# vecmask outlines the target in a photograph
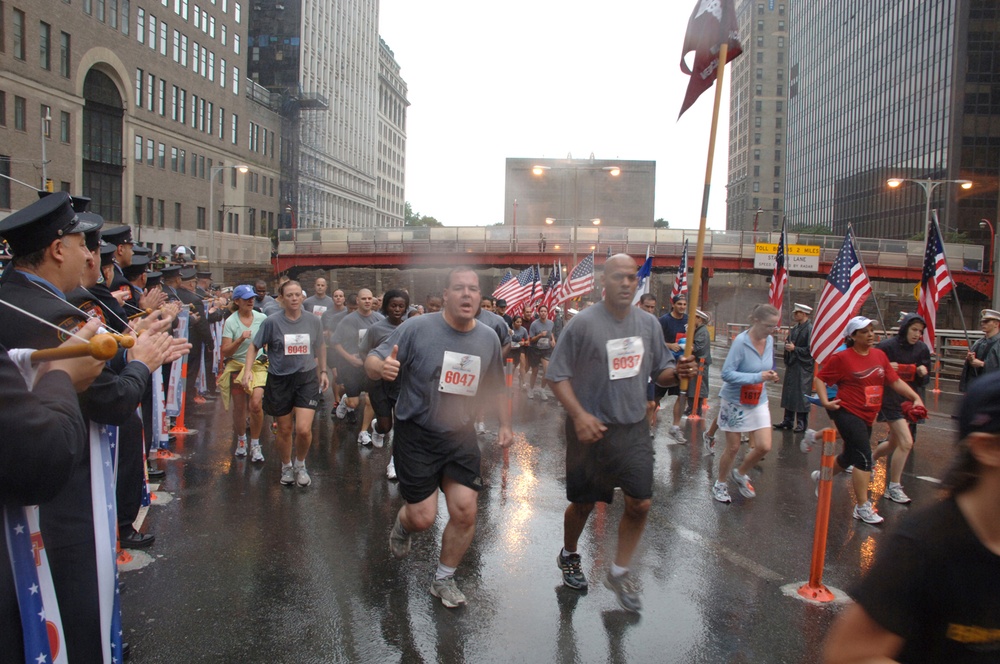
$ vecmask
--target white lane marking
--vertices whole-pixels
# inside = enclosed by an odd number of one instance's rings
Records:
[[[929,482],[937,484],[941,484],[942,480],[933,477],[925,476],[914,476],[918,479]]]
[[[784,579],[781,575],[718,543],[708,539],[696,532],[682,526],[671,524],[667,524],[672,527],[685,539],[689,541],[711,549],[730,562],[748,571],[762,579],[774,582],[779,582]]]

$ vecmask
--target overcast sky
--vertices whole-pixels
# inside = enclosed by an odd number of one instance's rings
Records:
[[[696,0],[595,2],[591,0],[508,0],[502,3],[449,0],[380,0],[380,33],[394,53],[408,87],[406,198],[417,212],[435,217],[445,225],[489,225],[503,220],[505,159],[509,157],[588,158],[656,161],[655,217],[669,220],[672,228],[698,228],[712,108],[712,91],[707,91],[679,122],[677,116],[688,80],[679,68],[683,36]],[[725,188],[727,165],[729,76],[732,68],[727,68],[714,164],[708,227],[725,229]]]

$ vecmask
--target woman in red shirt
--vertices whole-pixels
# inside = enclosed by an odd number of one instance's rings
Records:
[[[872,454],[870,440],[873,424],[881,408],[884,389],[888,387],[916,405],[924,406],[917,393],[899,378],[884,352],[874,347],[875,336],[871,319],[858,315],[849,321],[844,333],[848,348],[830,357],[817,374],[817,392],[822,406],[827,409],[844,443],[844,450],[837,458],[833,473],[838,474],[853,465],[852,481],[857,504],[852,512],[855,518],[870,524],[882,523],[883,519],[876,511],[868,497],[868,488],[872,466]],[[829,383],[838,385],[837,399],[828,399],[826,387]],[[817,482],[821,472],[813,471],[812,476]]]

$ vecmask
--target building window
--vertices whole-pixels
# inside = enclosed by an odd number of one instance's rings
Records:
[[[760,116],[755,116],[755,120],[754,121],[755,127],[759,128],[762,124],[762,117]]]
[[[182,174],[186,174],[186,151],[182,149],[179,152],[179,172]]]
[[[761,68],[757,68],[756,71],[756,79],[759,80],[763,80],[763,69]]]
[[[759,48],[763,48],[764,46],[764,37],[762,36],[758,36],[756,42],[757,47]]]
[[[149,226],[152,227],[154,223],[154,219],[153,208],[154,202],[152,198],[146,198],[146,214]]]
[[[777,54],[777,63],[780,64],[784,64],[785,62],[785,55],[784,51],[778,51]]]
[[[773,193],[779,193],[780,191],[780,186],[778,182],[774,182],[773,185]]]
[[[158,222],[158,228],[165,228],[165,201],[161,199],[157,201],[157,210],[158,214],[157,218]]]
[[[166,98],[166,84],[163,79],[159,79],[158,100],[158,112],[161,116],[165,116]]]
[[[13,55],[18,60],[25,60],[25,15],[23,11],[15,9],[13,11],[13,29],[12,33]]]
[[[137,16],[136,29],[137,41],[141,44],[145,43],[145,10],[141,8],[137,8]]]
[[[150,14],[148,20],[148,44],[149,48],[155,51],[156,50],[157,24],[156,17]]]
[[[197,207],[196,215],[197,225],[197,230],[206,230],[206,208],[202,207]]]
[[[776,96],[781,97],[783,96],[783,85],[780,84],[776,86]]]
[[[118,0],[108,0],[108,24],[113,29],[118,29]]]
[[[759,113],[762,112],[762,101],[758,100],[759,101],[755,101],[755,112]]]
[[[760,183],[756,180],[753,184],[752,188],[753,192],[759,192],[760,190]]]
[[[174,29],[173,34],[172,59],[175,63],[179,63],[180,59],[180,34],[178,30]]]
[[[756,55],[757,57],[757,63],[762,64],[764,61],[764,55],[763,51],[758,51]]]
[[[774,198],[773,200],[772,198],[772,209],[775,210],[779,210],[780,208],[780,201],[778,198]]]
[[[759,161],[761,156],[760,149],[755,149],[753,153],[754,155],[754,159],[755,161]]]
[[[774,176],[775,178],[780,177],[781,166],[775,166],[774,169]]]
[[[64,78],[69,78],[70,74],[70,52],[71,38],[69,34],[65,32],[60,32],[60,73]]]
[[[780,149],[776,149],[774,152],[774,157],[775,161],[780,161],[781,159],[781,153]]]
[[[759,133],[755,133],[754,136],[754,144],[756,145],[760,145],[761,141],[761,134]]]
[[[147,108],[151,113],[154,109],[155,99],[155,77],[152,73],[147,73]]]
[[[61,111],[60,114],[60,141],[63,143],[69,143],[71,139],[71,116],[69,112]]]
[[[762,96],[762,85],[756,85],[755,88],[755,95],[758,96]]]
[[[137,194],[134,198],[134,224],[137,226],[142,226],[142,221],[143,197]]]
[[[219,81],[221,87],[225,88],[227,80],[226,75],[226,60],[220,57],[219,76]]]
[[[130,0],[121,0],[121,19],[120,24],[123,35],[127,36],[129,35],[130,15]]]
[[[777,69],[777,80],[784,80],[784,70],[782,69]]]
[[[753,168],[753,173],[754,177],[759,177],[760,173],[760,166],[756,164]]]
[[[188,40],[187,36],[182,34],[181,36],[180,59],[180,65],[185,68],[187,67],[188,59]]]
[[[0,127],[7,127],[6,110],[6,91],[0,91]]]
[[[165,155],[166,151],[165,148],[165,144],[161,142],[162,143],[158,143],[157,154],[158,167],[161,169],[165,169]]]
[[[233,39],[233,45],[234,51],[236,55],[240,55],[241,40],[239,34],[234,34]]]
[[[785,38],[781,36],[779,36],[777,41],[778,49],[786,47],[785,46]]]
[[[776,101],[776,106],[775,110],[779,113],[783,112],[783,101]]]
[[[174,230],[181,230],[181,221],[182,217],[181,208],[181,202],[174,202]]]
[[[172,88],[172,120],[177,121],[178,117],[178,88],[175,84]]]
[[[179,105],[180,111],[179,123],[186,124],[186,105],[187,97],[186,99],[187,91],[181,88],[180,93]]]
[[[781,139],[781,133],[776,133],[775,136],[775,145],[781,145],[782,140]]]
[[[135,102],[137,108],[142,108],[145,106],[143,93],[144,89],[143,85],[144,79],[144,73],[142,69],[136,69],[136,87],[135,85],[136,98]]]
[[[99,21],[104,22],[105,20],[105,0],[95,0],[96,4],[96,17]]]
[[[146,151],[146,159],[147,165],[152,166],[154,165],[155,153],[155,141],[151,138],[147,138]]]
[[[780,3],[778,7],[779,11],[779,15],[784,16],[785,14],[785,5]]]
[[[48,71],[51,67],[51,26],[44,22],[40,22],[39,27],[39,63],[42,68]]]
[[[779,116],[775,118],[775,127],[779,129],[783,127],[783,118]]]
[[[134,141],[134,160],[136,164],[141,164],[143,155],[143,146],[144,144],[142,135],[136,135]]]
[[[223,46],[227,46],[227,27],[224,23],[220,27],[220,39]]]
[[[220,107],[218,118],[218,137],[221,141],[224,137],[225,117],[225,109]]]
[[[231,141],[233,145],[238,145],[238,115],[233,113],[232,118],[232,132]]]
[[[757,14],[759,15],[763,15],[764,13],[764,5],[760,2],[757,6]]]
[[[171,151],[171,169],[174,173],[178,171],[178,148],[172,146]]]
[[[237,24],[241,24],[241,4],[237,2],[238,3],[234,3],[234,19]]]
[[[232,90],[233,94],[239,94],[239,70],[236,66],[232,67],[233,79],[233,85]]]
[[[208,57],[208,77],[209,81],[214,82],[215,80],[215,56],[214,52],[209,52]]]
[[[783,20],[778,22],[778,31],[783,32],[785,31],[785,20],[784,22]]]
[[[764,21],[762,20],[758,20],[757,23],[757,31],[759,32],[763,32],[764,28]]]
[[[14,101],[14,111],[15,115],[14,120],[14,129],[22,131],[26,131],[26,99],[19,96],[15,96]]]
[[[160,21],[160,26],[159,37],[160,41],[159,46],[160,54],[166,57],[168,48],[168,26],[164,21]]]

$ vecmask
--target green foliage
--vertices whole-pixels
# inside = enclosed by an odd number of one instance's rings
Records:
[[[413,211],[411,204],[407,201],[404,208],[404,225],[411,227],[441,227],[444,225],[434,217],[422,215],[418,212]]]
[[[669,221],[662,218],[657,218],[653,224],[654,228],[659,228],[668,229],[670,226]]]
[[[833,234],[832,230],[829,226],[820,224],[816,225],[808,225],[799,223],[791,226],[787,232],[794,233],[812,235],[829,235]]]
[[[967,234],[963,232],[943,232],[943,242],[954,244],[979,244],[979,241],[969,238]],[[921,232],[909,238],[910,241],[914,241],[925,242],[925,233]]]

